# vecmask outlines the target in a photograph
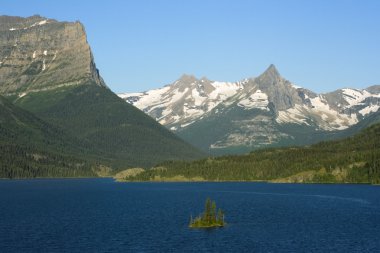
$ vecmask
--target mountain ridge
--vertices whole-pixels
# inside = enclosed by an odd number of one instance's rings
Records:
[[[92,163],[87,166],[100,166],[115,170],[133,167],[148,167],[165,160],[181,159],[185,160],[203,157],[203,153],[186,142],[131,105],[127,104],[107,87],[99,73],[90,47],[84,27],[80,22],[61,22],[39,16],[33,16],[28,18],[0,16],[0,35],[0,94],[10,101],[16,110],[29,112],[31,118],[37,118],[45,123],[40,126],[48,125],[60,132],[64,140],[58,143],[62,156],[71,155],[77,160]],[[19,167],[14,168],[20,171],[19,175],[47,176],[45,172],[35,167],[31,173],[24,174]],[[31,135],[30,139],[31,143],[37,142],[42,130],[34,122],[29,122],[36,130],[37,135]],[[28,123],[23,127],[17,128],[17,132],[21,133],[28,130]],[[43,151],[53,157],[56,155],[41,147]],[[5,128],[5,134],[11,132],[13,128]],[[17,144],[14,148],[21,148],[24,142]],[[53,167],[55,159],[50,159],[49,162]],[[66,170],[76,169],[67,165]],[[48,138],[43,140],[49,142],[55,142]],[[24,160],[19,162],[27,161],[27,157],[23,156]],[[60,171],[65,175],[72,174]],[[61,166],[62,171],[66,168]]]
[[[91,80],[97,85],[106,87],[104,81],[101,77],[95,63],[91,49],[88,43],[84,26],[79,21],[73,22],[61,22],[36,15],[27,18],[4,16],[0,16],[1,21],[0,30],[0,74],[0,92],[5,95],[15,95],[20,97],[24,96],[30,92],[37,92],[43,90],[75,85]]]
[[[303,143],[298,140],[303,136],[296,136],[293,131],[286,130],[292,126],[301,129],[306,135],[315,134],[320,135],[320,132],[326,132],[326,136],[331,136],[330,132],[346,129],[362,120],[372,113],[377,111],[380,106],[380,86],[371,86],[364,90],[350,89],[341,89],[332,92],[319,94],[296,85],[282,77],[276,67],[272,64],[258,77],[247,78],[235,83],[211,81],[206,78],[198,79],[194,77],[185,80],[181,78],[171,84],[161,88],[139,93],[120,93],[120,97],[139,108],[192,144],[205,150],[232,148],[245,145],[247,151],[251,148],[263,147],[269,145],[281,145],[281,143]],[[225,130],[215,130],[216,126]],[[203,142],[202,138],[210,139]],[[177,89],[181,85],[181,90]],[[303,144],[311,144],[307,142]]]

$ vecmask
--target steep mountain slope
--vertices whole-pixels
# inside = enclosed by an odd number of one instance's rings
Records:
[[[81,23],[60,22],[38,16],[27,18],[4,16],[0,16],[0,92],[7,95],[14,94],[21,96],[41,90],[46,90],[64,86],[78,85],[84,81],[91,80],[98,85],[105,86],[105,85],[96,68],[90,48],[86,38],[85,30]]]
[[[106,165],[122,168],[136,166],[151,166],[160,161],[171,159],[192,159],[202,156],[201,152],[183,141],[149,117],[137,109],[123,101],[106,87],[96,68],[90,48],[87,42],[83,25],[78,22],[73,23],[56,21],[37,16],[25,18],[2,16],[0,20],[0,94],[5,95],[17,105],[64,131],[65,134],[81,141],[90,147],[88,154],[93,156],[100,155],[99,160]]]
[[[151,166],[162,160],[191,159],[201,157],[201,153],[173,134],[136,108],[126,103],[109,90],[90,83],[76,87],[33,93],[18,99],[16,104],[29,110],[47,121],[64,128],[70,134],[88,142],[95,148],[104,152],[104,156],[112,160],[111,164],[118,167],[145,166]],[[53,96],[54,101],[50,100]]]
[[[173,130],[178,130],[187,126],[193,123],[202,117],[206,113],[210,111],[216,106],[241,90],[244,82],[233,83],[223,82],[215,82],[211,81],[206,78],[197,79],[193,76],[189,75],[183,75],[180,79],[173,83],[162,88],[141,93],[125,93],[119,94],[119,96],[142,110],[154,118],[160,123]]]
[[[138,107],[167,127],[177,132],[177,134],[194,145],[215,154],[226,153],[239,153],[266,146],[298,145],[313,143],[320,140],[333,137],[337,131],[345,129],[359,122],[378,110],[380,103],[379,86],[374,86],[364,90],[344,89],[329,93],[319,95],[311,91],[296,86],[282,77],[273,64],[262,75],[235,83],[227,83],[204,81],[208,79],[182,78],[173,84],[158,90],[132,94],[119,94],[122,98]],[[222,96],[210,95],[233,86],[230,91]],[[191,111],[196,113],[189,115],[189,105],[191,105]],[[218,89],[215,88],[215,83],[219,84]]]
[[[221,181],[250,181],[261,180],[279,182],[325,182],[380,183],[380,137],[380,124],[375,124],[352,137],[336,141],[323,142],[308,147],[274,148],[255,151],[249,154],[237,156],[226,156],[215,158],[211,158],[190,162],[167,162],[160,164],[155,168],[139,172],[125,178],[129,181],[190,181],[194,180]]]
[[[85,156],[88,147],[79,140],[67,135],[61,130],[49,124],[27,111],[21,109],[15,106],[8,100],[0,96],[0,178],[28,177],[45,176],[95,176],[96,166],[94,160],[91,163],[91,158]]]

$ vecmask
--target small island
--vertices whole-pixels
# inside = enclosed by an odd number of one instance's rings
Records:
[[[189,227],[192,228],[205,228],[222,227],[226,224],[224,220],[224,214],[222,210],[220,208],[217,213],[216,211],[217,209],[215,201],[211,201],[208,197],[205,204],[205,211],[198,216],[194,220],[191,215]]]

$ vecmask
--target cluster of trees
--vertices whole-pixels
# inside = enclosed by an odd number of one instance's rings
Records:
[[[112,169],[113,172],[130,167],[149,167],[164,160],[200,158],[203,154],[172,134],[152,119],[127,103],[108,90],[95,85],[86,85],[67,87],[44,92],[35,92],[23,97],[0,97],[0,178],[63,177],[97,176],[92,170],[101,164]],[[14,99],[13,104],[9,99]]]
[[[191,216],[189,227],[194,228],[200,228],[219,227],[224,226],[225,224],[223,211],[220,209],[216,212],[217,209],[215,201],[211,201],[209,197],[206,200],[205,207],[205,211],[197,217],[194,220]]]
[[[94,169],[96,164],[70,156],[66,156],[59,154],[50,153],[42,151],[29,147],[22,147],[18,145],[6,144],[0,144],[0,178],[24,178],[47,177],[92,177],[96,176]]]
[[[50,124],[42,120],[31,113],[14,105],[7,99],[0,96],[0,178],[23,178],[46,177],[83,177],[96,176],[92,169],[96,167],[96,163],[97,157],[88,155],[89,147],[84,142],[74,137],[69,136],[61,129]]]
[[[203,155],[197,150],[172,134],[162,126],[156,123],[153,119],[127,103],[109,90],[89,83],[89,85],[83,85],[57,90],[34,93],[17,100],[15,104],[33,113],[42,119],[65,130],[68,135],[80,140],[85,144],[89,153],[97,154],[98,160],[102,159],[103,164],[116,168],[137,167],[150,167],[164,160],[170,160],[194,158],[199,158]]]
[[[244,155],[226,156],[215,158],[208,158],[192,162],[178,161],[167,162],[159,164],[162,170],[151,169],[127,179],[133,181],[148,181],[153,179],[158,176],[162,178],[169,178],[181,175],[188,178],[200,177],[206,180],[213,181],[224,181],[235,180],[239,181],[270,180],[288,177],[306,171],[323,171],[310,180],[310,182],[344,182],[367,183],[380,183],[380,124],[376,124],[364,130],[360,133],[350,138],[334,141],[327,141],[307,147],[274,148],[255,151],[249,154]]]

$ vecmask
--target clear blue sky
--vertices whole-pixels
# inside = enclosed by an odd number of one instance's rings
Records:
[[[284,77],[298,85],[319,92],[325,92],[344,87],[362,88],[380,83],[380,0],[264,0],[260,1],[248,0],[120,0],[93,1],[77,0],[0,0],[0,15],[30,16],[36,14],[63,21],[80,21],[85,25],[89,41],[94,54],[97,66],[109,87],[116,92],[133,91],[141,91],[162,86],[172,82],[184,73],[193,74],[198,77],[207,76],[210,80],[235,81],[259,75],[273,62]]]

